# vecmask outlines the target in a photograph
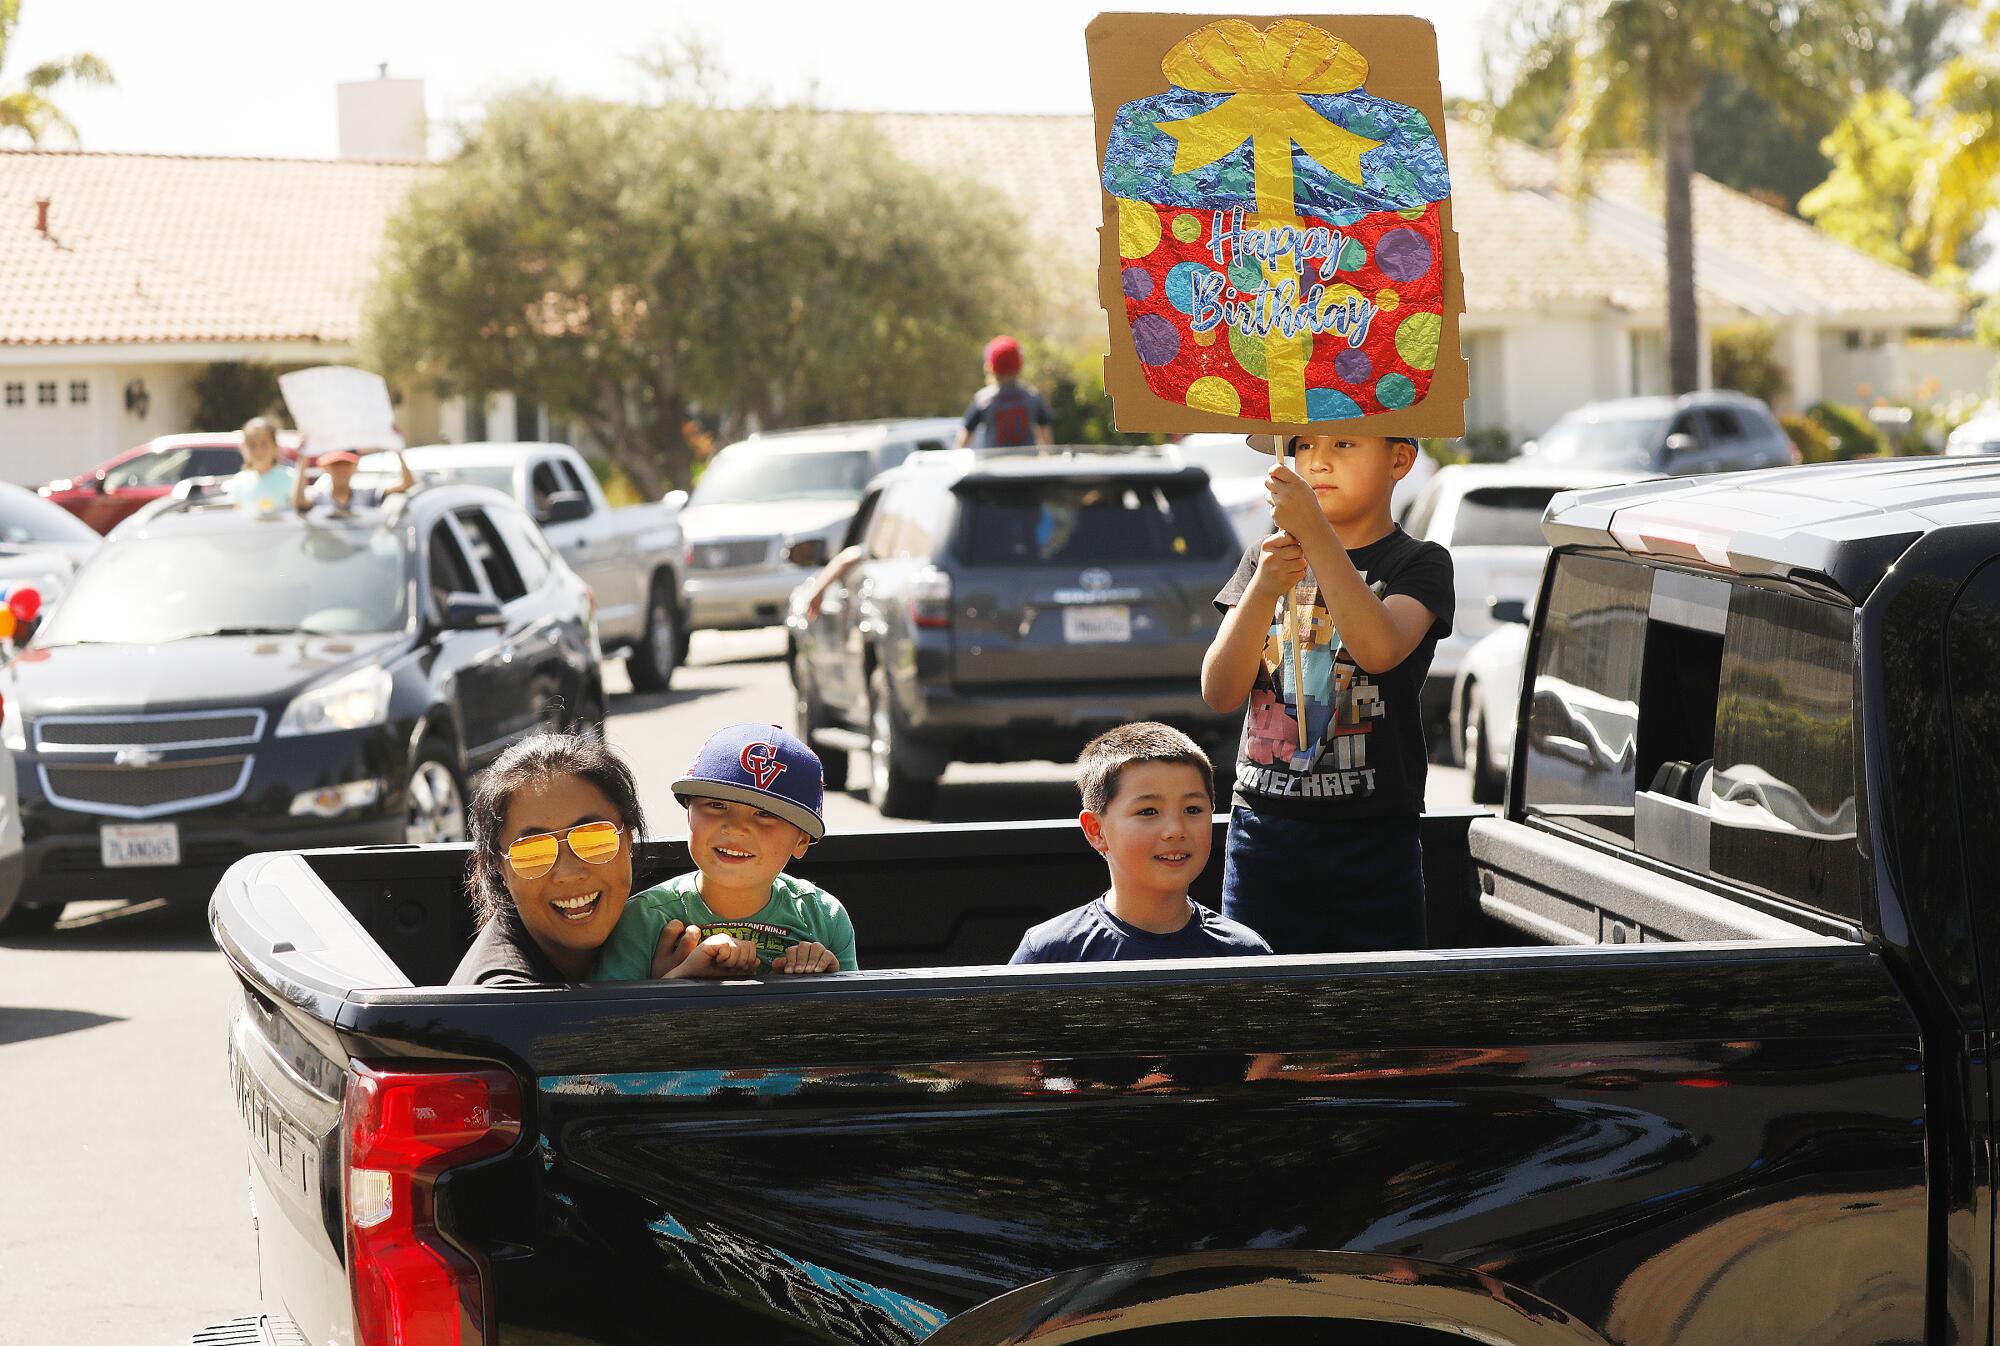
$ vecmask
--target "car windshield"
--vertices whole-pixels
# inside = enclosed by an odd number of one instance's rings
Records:
[[[91,558],[35,639],[37,647],[85,643],[157,643],[215,634],[344,634],[400,630],[406,622],[406,543],[402,531],[379,527],[328,528],[281,520],[203,534],[111,540]]]
[[[690,505],[751,503],[793,499],[860,499],[872,474],[870,455],[866,450],[789,453],[740,446],[725,450],[710,463],[691,495]]]
[[[1654,412],[1613,415],[1583,409],[1566,415],[1537,440],[1535,457],[1544,461],[1623,464],[1647,461],[1668,417]]]
[[[93,544],[101,540],[96,532],[66,510],[20,487],[7,484],[0,491],[0,547],[25,547],[48,543]]]
[[[973,565],[1070,567],[1186,561],[1209,562],[1216,557],[1223,541],[1212,531],[1202,501],[1210,496],[1206,488],[1187,482],[1061,480],[975,483],[959,491],[967,503],[966,550]]]
[[[409,460],[413,475],[425,480],[453,482],[492,488],[511,497],[514,493],[514,467],[509,464],[458,463],[447,460],[422,460],[412,455]],[[356,472],[357,483],[380,487],[401,479],[393,468]]]
[[[1468,492],[1459,504],[1452,528],[1451,546],[1505,546],[1544,547],[1548,544],[1541,531],[1541,518],[1558,488],[1551,486],[1484,488]]]

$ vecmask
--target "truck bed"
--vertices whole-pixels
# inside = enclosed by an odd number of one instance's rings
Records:
[[[459,847],[251,857],[217,891],[212,926],[244,986],[232,1038],[233,1075],[250,1137],[267,1310],[345,1344],[341,1106],[355,1071],[500,1067],[520,1082],[520,1141],[437,1182],[442,1227],[483,1270],[477,1307],[489,1342],[650,1343],[668,1322],[694,1340],[958,1343],[1078,1339],[1090,1325],[1268,1314],[1429,1323],[1494,1341],[1915,1340],[1923,1334],[1926,1228],[1922,1054],[1913,1018],[1876,953],[1850,938],[1645,882],[1557,896],[1573,874],[1511,825],[1463,813],[1425,821],[1435,948],[1395,954],[998,968],[1024,927],[1101,890],[1103,869],[1070,823],[982,826],[829,838],[800,867],[853,911],[865,972],[823,978],[540,989],[440,988],[466,939]],[[1836,1260],[1852,1290],[1770,1272]],[[686,858],[675,843],[647,844],[641,874],[668,875]],[[1685,1272],[1721,1249],[1732,1259],[1709,1285]]]

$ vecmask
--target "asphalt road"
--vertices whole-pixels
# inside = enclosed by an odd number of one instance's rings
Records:
[[[235,985],[197,916],[98,904],[75,904],[55,933],[0,946],[0,1346],[177,1346],[201,1326],[254,1310],[259,1294],[255,1247],[246,1199],[244,1142],[227,1083],[225,1037]],[[764,719],[789,724],[791,703],[779,632],[697,635],[690,661],[667,694],[633,695],[617,669],[609,670],[612,740],[635,766],[653,835],[684,836],[686,819],[668,789],[711,728],[734,721]],[[939,794],[939,822],[1072,816],[1077,806],[1070,769],[1049,764],[952,768]],[[830,796],[826,809],[832,830],[923,825],[880,819],[856,794]],[[1466,801],[1464,773],[1433,768],[1431,803],[1442,806]]]

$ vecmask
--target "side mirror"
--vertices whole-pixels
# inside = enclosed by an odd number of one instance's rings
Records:
[[[543,524],[559,524],[573,522],[588,517],[591,504],[583,494],[576,492],[555,492],[546,497],[539,512],[538,521]]]
[[[671,511],[678,511],[686,505],[689,499],[689,494],[686,490],[676,489],[668,492],[663,496],[660,503]]]
[[[1699,443],[1695,436],[1684,432],[1669,434],[1665,442],[1665,450],[1670,455],[1691,451],[1699,447]]]
[[[1489,598],[1488,609],[1493,619],[1497,622],[1526,625],[1529,621],[1526,604],[1520,599]]]
[[[495,600],[484,595],[462,591],[447,594],[442,605],[441,629],[449,631],[487,629],[503,626],[505,619],[500,604]]]

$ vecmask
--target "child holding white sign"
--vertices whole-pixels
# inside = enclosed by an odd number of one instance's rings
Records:
[[[400,450],[393,451],[401,474],[400,481],[381,487],[355,487],[353,482],[360,455],[350,449],[339,449],[321,455],[315,460],[322,473],[308,488],[303,470],[295,476],[291,500],[293,508],[302,515],[322,513],[334,517],[349,517],[357,512],[379,508],[388,497],[409,491],[415,484],[415,479]]]

